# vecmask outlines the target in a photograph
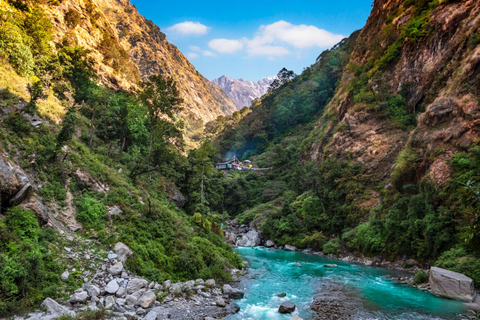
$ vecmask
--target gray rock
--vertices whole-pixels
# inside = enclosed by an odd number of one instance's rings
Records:
[[[223,290],[224,294],[228,295],[229,298],[234,299],[242,299],[244,296],[244,292],[241,290],[236,288],[232,288],[230,285],[226,284],[223,286]]]
[[[70,302],[73,303],[84,303],[86,302],[88,298],[88,294],[87,292],[82,290],[82,291],[74,293],[70,298]]]
[[[117,291],[115,295],[117,296],[115,297],[121,298],[125,298],[126,294],[126,290],[125,288],[120,286],[120,287]]]
[[[123,211],[117,206],[115,205],[111,207],[107,207],[107,210],[110,216],[119,215],[119,214],[123,214]]]
[[[27,183],[16,193],[14,197],[11,198],[9,202],[10,206],[16,206],[23,202],[29,195],[31,190],[32,190],[32,185],[31,187],[30,183]]]
[[[115,253],[109,253],[107,257],[109,260],[112,260],[117,258],[119,256]]]
[[[265,247],[270,248],[274,246],[275,245],[273,241],[269,240],[267,240],[265,244]]]
[[[288,245],[288,244],[284,246],[284,250],[287,251],[297,251],[297,248],[294,246]]]
[[[138,278],[134,278],[129,281],[126,288],[127,292],[127,294],[130,294],[134,292],[138,291],[143,288],[144,288],[148,285],[148,281],[144,279]]]
[[[291,319],[292,320],[304,320],[301,318],[297,315],[293,315]]]
[[[113,307],[114,303],[115,305],[115,300],[113,296],[107,296],[105,299],[104,303],[104,307],[107,309]]]
[[[137,309],[136,312],[137,315],[142,315],[146,314],[146,313],[145,309],[144,309],[140,307],[140,308]]]
[[[226,308],[227,312],[230,314],[235,314],[239,312],[240,310],[240,306],[237,304],[233,302],[231,302]]]
[[[115,294],[119,288],[119,286],[116,279],[114,279],[110,281],[105,288],[105,291],[110,294]]]
[[[195,286],[195,281],[191,280],[184,283],[184,285],[188,288],[190,289],[193,288],[194,284]]]
[[[168,289],[171,285],[171,281],[170,280],[166,280],[165,282],[164,280],[163,286]]]
[[[260,236],[256,230],[251,230],[244,234],[241,239],[237,241],[237,246],[244,247],[254,247],[260,245],[261,241],[261,240]]]
[[[276,296],[280,297],[286,297],[287,294],[285,293],[281,293]]]
[[[299,262],[297,262],[293,265],[296,267],[301,267],[301,263]]]
[[[151,291],[147,291],[136,301],[135,305],[147,309],[145,308],[150,308],[154,303],[156,301],[156,297],[155,293]]]
[[[47,314],[54,315],[61,315],[66,314],[70,311],[67,308],[59,304],[54,300],[50,298],[46,298],[41,304],[41,308],[46,309]]]
[[[226,305],[226,304],[225,300],[221,297],[217,297],[215,300],[216,305],[220,307],[225,307]]]
[[[169,288],[169,292],[174,294],[178,294],[182,292],[182,288],[181,288],[180,284],[175,283],[177,284],[172,284]]]
[[[429,281],[431,288],[431,292],[436,295],[447,298],[469,302],[475,301],[476,293],[474,286],[474,281],[470,278],[460,273],[455,272],[436,267],[431,267]]]
[[[123,308],[120,304],[116,303],[113,306],[112,310],[115,312],[124,313],[126,312],[125,308]]]
[[[121,274],[124,268],[122,262],[119,262],[113,265],[108,269],[109,273],[115,276]]]
[[[65,270],[61,275],[61,279],[63,280],[67,280],[69,276],[69,274],[68,270]]]
[[[203,285],[204,284],[204,280],[202,279],[196,279],[195,282],[196,285]]]
[[[278,311],[281,313],[290,313],[294,311],[295,311],[296,305],[289,301],[286,301],[281,304]]]
[[[339,266],[336,264],[325,264],[324,267],[327,268],[336,268]]]
[[[156,320],[157,318],[157,314],[156,312],[152,310],[153,311],[151,311],[142,319],[147,320]]]
[[[209,279],[205,281],[205,285],[212,287],[215,286],[215,280],[213,279]]]
[[[90,297],[97,297],[99,296],[101,292],[99,288],[97,286],[93,285],[88,285],[86,289]]]
[[[139,297],[137,297],[133,295],[127,295],[125,298],[125,305],[134,305],[138,298]]]
[[[115,244],[114,251],[118,254],[118,259],[123,263],[125,263],[128,257],[132,255],[133,253],[129,247],[124,244],[120,242],[119,242]]]

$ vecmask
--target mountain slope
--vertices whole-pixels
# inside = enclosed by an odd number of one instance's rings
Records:
[[[227,200],[227,207],[233,215],[240,211],[239,223],[252,223],[263,230],[263,237],[296,246],[338,251],[343,246],[370,256],[381,255],[392,259],[407,256],[465,273],[479,281],[478,274],[468,265],[478,265],[480,230],[478,199],[480,184],[478,176],[480,127],[480,5],[479,1],[377,0],[365,27],[361,31],[344,63],[334,66],[339,82],[320,93],[318,84],[331,77],[325,68],[314,73],[319,62],[327,63],[323,56],[299,76],[258,101],[233,129],[225,125],[217,141],[223,152],[235,152],[237,156],[251,158],[261,166],[274,168],[259,180],[232,178],[232,198]],[[210,125],[212,133],[223,125],[217,120],[218,126]],[[245,205],[238,206],[238,198],[244,199]]]
[[[139,69],[143,80],[154,74],[161,74],[165,76],[172,76],[176,81],[185,105],[185,115],[186,119],[209,121],[220,115],[233,113],[236,109],[234,103],[220,90],[212,88],[210,82],[200,74],[179,50],[165,39],[165,36],[156,25],[139,14],[135,6],[127,0],[95,0],[99,7],[104,13],[112,27],[118,33],[120,42]]]
[[[244,107],[250,107],[253,100],[262,96],[267,93],[270,85],[273,81],[274,77],[266,78],[256,82],[252,81],[248,81],[241,79],[233,79],[225,75],[211,81],[224,90],[227,95],[234,101],[239,110]]]

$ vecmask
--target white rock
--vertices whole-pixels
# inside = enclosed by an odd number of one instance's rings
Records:
[[[471,302],[475,301],[476,293],[474,286],[474,281],[470,278],[460,273],[455,272],[436,267],[431,267],[429,280],[431,287],[431,292],[436,295],[448,298],[467,302]]]
[[[242,238],[237,242],[237,246],[244,247],[254,247],[260,245],[261,241],[261,240],[260,236],[256,230],[251,230],[242,236]]]
[[[59,304],[54,300],[50,298],[46,298],[42,303],[40,307],[47,310],[47,314],[54,315],[62,315],[68,313],[69,311],[66,307],[62,306]]]
[[[108,213],[111,215],[109,216],[119,215],[117,214],[122,214],[123,212],[119,207],[115,205],[116,206],[108,207],[107,206]]]
[[[88,298],[88,293],[85,291],[80,291],[82,292],[77,292],[73,294],[70,298],[70,302],[73,303],[85,303]]]
[[[89,285],[86,289],[90,297],[97,297],[99,296],[101,292],[99,288],[97,286],[93,285]]]
[[[152,310],[153,311],[151,311],[142,319],[147,320],[156,320],[157,318],[157,314],[156,312]]]
[[[148,285],[148,281],[144,279],[138,278],[134,278],[129,281],[126,288],[128,294],[130,294],[139,290],[146,287]]]
[[[70,271],[66,270],[61,274],[61,279],[63,280],[67,280],[69,276],[69,272]]]
[[[108,269],[109,273],[115,276],[121,274],[124,268],[122,262],[119,262],[113,265]]]
[[[117,258],[119,256],[115,253],[109,253],[107,257],[109,260],[112,260]]]
[[[136,302],[135,305],[139,306],[143,308],[149,308],[153,305],[156,300],[156,296],[154,292],[150,291],[146,291]]]
[[[105,288],[106,293],[115,294],[119,288],[119,286],[116,280],[117,279],[114,279],[110,281]]]
[[[107,309],[113,307],[114,303],[115,305],[115,300],[113,296],[107,296],[105,299],[104,303],[104,307]]]
[[[215,280],[213,279],[209,279],[205,281],[205,284],[208,286],[215,286]]]
[[[287,251],[297,251],[297,248],[294,246],[288,245],[288,244],[284,246],[284,250]]]
[[[132,255],[133,253],[129,247],[124,244],[120,242],[119,242],[115,244],[114,251],[118,254],[118,259],[123,263],[125,263],[128,257]]]
[[[124,287],[120,287],[117,291],[116,293],[116,297],[123,298],[126,296],[126,289]]]

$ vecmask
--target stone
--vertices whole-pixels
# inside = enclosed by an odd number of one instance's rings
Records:
[[[124,244],[120,242],[119,242],[115,244],[114,251],[118,254],[118,259],[123,263],[125,263],[128,257],[132,255],[133,253],[129,247]]]
[[[116,279],[114,279],[110,281],[105,288],[105,291],[110,294],[115,294],[119,288],[119,286]]]
[[[136,296],[132,295],[127,295],[125,298],[125,305],[134,305],[138,298]]]
[[[269,240],[267,240],[265,244],[266,247],[269,248],[273,247],[275,245],[273,241]]]
[[[118,255],[115,253],[109,253],[107,257],[109,260],[117,259]]]
[[[44,309],[46,309],[47,314],[54,315],[61,315],[66,314],[70,311],[67,308],[59,304],[54,300],[50,298],[46,298],[42,303],[40,307]]]
[[[286,301],[281,304],[278,311],[281,313],[290,313],[294,311],[295,311],[296,305],[289,301]]]
[[[296,267],[301,267],[301,263],[299,262],[297,262],[293,265]]]
[[[169,288],[169,292],[174,294],[178,294],[182,292],[182,288],[181,288],[180,284],[175,283],[177,284],[172,284]]]
[[[124,287],[120,286],[120,287],[117,291],[115,295],[117,296],[115,297],[121,298],[125,298],[126,294],[126,289]]]
[[[261,240],[260,236],[256,230],[251,230],[244,234],[241,239],[237,241],[237,246],[244,247],[254,247],[260,245],[261,241]]]
[[[213,287],[214,285],[215,287],[215,280],[213,279],[209,279],[205,281],[205,285]]]
[[[89,285],[86,289],[90,297],[98,297],[100,295],[101,291],[97,286],[93,285]]]
[[[86,302],[88,298],[88,294],[87,292],[82,290],[82,291],[74,293],[70,298],[70,302],[73,303],[84,303]]]
[[[48,209],[47,209],[41,201],[32,196],[28,200],[21,203],[20,206],[21,206],[23,210],[29,210],[33,211],[37,219],[41,225],[44,225],[48,223],[49,219]],[[68,239],[69,235],[68,237],[67,235],[67,241]]]
[[[165,282],[164,280],[163,286],[168,289],[171,285],[171,281],[170,280],[166,280]]]
[[[242,299],[244,296],[244,292],[241,290],[236,288],[232,288],[230,285],[226,284],[223,286],[223,290],[224,294],[228,295],[229,298],[234,299]]]
[[[276,296],[283,298],[284,296],[285,298],[287,294],[285,293],[281,293]]]
[[[140,307],[140,308],[137,309],[136,312],[137,315],[142,315],[146,314],[146,313],[145,309],[144,309]]]
[[[204,280],[202,279],[196,279],[195,282],[196,285],[203,285],[204,284]]]
[[[226,305],[226,304],[225,300],[221,297],[217,297],[215,300],[215,304],[220,307],[225,307]]]
[[[156,301],[156,297],[155,293],[151,291],[147,291],[136,301],[135,305],[139,306],[146,309],[146,308],[150,308],[154,303]]]
[[[119,214],[123,214],[123,211],[117,206],[115,205],[111,207],[107,207],[107,210],[110,216],[119,215]]]
[[[148,285],[148,281],[144,279],[138,278],[134,278],[129,281],[126,288],[127,294],[131,294],[132,293],[140,290],[140,289],[144,288]]]
[[[436,267],[431,267],[429,281],[431,287],[431,291],[434,295],[467,302],[473,302],[476,298],[476,292],[474,286],[474,281],[470,278],[460,273],[455,272]]]
[[[193,288],[194,284],[195,286],[195,281],[191,280],[184,283],[184,285],[188,288],[190,289]]]
[[[61,279],[63,280],[67,280],[69,276],[69,274],[68,270],[65,270],[61,275]]]
[[[152,310],[153,311],[151,311],[142,319],[147,320],[156,320],[157,318],[157,314],[156,312]]]
[[[108,272],[114,276],[121,274],[124,268],[122,262],[119,262],[113,265],[109,268],[108,267]]]
[[[226,308],[227,312],[230,314],[235,314],[239,312],[240,310],[240,306],[237,304],[233,302],[231,302]]]
[[[77,184],[77,186],[81,189],[86,189],[92,191],[103,192],[107,191],[106,190],[105,186],[104,186],[93,178],[91,174],[85,169],[83,169],[79,167],[76,171],[75,173],[75,177]]]
[[[113,296],[107,296],[105,299],[104,303],[104,307],[107,309],[113,307],[114,303],[115,305],[115,300]]]
[[[30,183],[27,183],[11,198],[9,202],[10,206],[16,206],[23,202],[30,194],[30,192],[32,189],[32,187]]]
[[[293,315],[291,319],[292,320],[304,320],[301,318],[297,315]]]
[[[297,247],[290,245],[289,246],[288,244],[284,246],[284,250],[287,251],[297,251]]]
[[[336,264],[325,264],[324,267],[327,268],[336,268],[339,266]]]
[[[174,202],[177,207],[180,208],[184,207],[186,203],[186,200],[184,196],[180,191],[176,190],[173,194],[172,198],[171,196],[170,199],[173,203]]]
[[[126,312],[125,308],[123,308],[120,304],[116,303],[113,306],[112,310],[115,312],[124,313]]]

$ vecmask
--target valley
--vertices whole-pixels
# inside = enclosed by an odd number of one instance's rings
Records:
[[[340,37],[317,27],[283,21],[262,25],[253,38],[206,40],[219,29],[188,21],[162,30],[126,0],[10,0],[0,2],[0,317],[20,319],[378,319],[478,319],[480,310],[480,147],[480,2],[473,0],[374,0],[366,25],[325,50],[318,44],[322,37]],[[239,65],[258,58],[265,65],[302,58],[307,49],[318,52],[299,74],[282,66],[276,75],[256,82],[225,76],[209,81],[191,63],[234,61]],[[188,44],[191,52],[184,55],[170,39]]]

